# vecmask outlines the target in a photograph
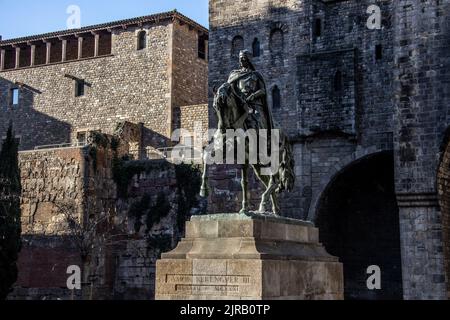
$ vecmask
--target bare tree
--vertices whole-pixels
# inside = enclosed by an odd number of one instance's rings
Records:
[[[112,221],[113,215],[110,211],[97,213],[89,210],[82,211],[75,201],[67,201],[63,202],[52,202],[57,210],[59,215],[63,218],[62,230],[64,234],[68,236],[73,245],[79,252],[82,264],[82,272],[84,280],[84,285],[89,285],[90,289],[89,298],[92,300],[94,284],[97,280],[94,276],[99,274],[99,265],[95,263],[92,258],[96,255],[99,256],[104,248],[109,247],[116,247],[122,244],[129,246],[134,251],[137,256],[145,258],[145,255],[134,245],[133,241],[129,241],[129,235],[116,226]]]

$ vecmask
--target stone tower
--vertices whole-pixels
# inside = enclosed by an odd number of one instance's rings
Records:
[[[446,132],[449,122],[448,108],[450,101],[450,52],[449,48],[450,32],[450,1],[395,1],[395,40],[394,44],[395,56],[395,115],[394,140],[396,193],[400,211],[400,222],[402,242],[402,249],[404,296],[411,299],[424,298],[446,298],[449,294],[449,243],[448,225],[449,221],[448,192],[449,171],[448,154],[448,139]]]
[[[447,191],[450,157],[445,142],[447,118],[449,55],[446,45],[449,35],[446,20],[448,1],[381,1],[257,0],[236,1],[212,0],[210,4],[210,49],[209,84],[211,88],[226,81],[225,76],[238,65],[237,54],[242,48],[252,51],[254,64],[268,81],[268,99],[276,119],[293,140],[296,163],[297,184],[293,192],[283,197],[283,215],[313,221],[320,228],[322,241],[330,253],[341,258],[344,265],[346,298],[364,299],[441,299],[447,297],[448,254],[448,200]],[[228,212],[238,210],[232,205],[240,201],[238,169],[227,167],[218,167],[213,170],[210,212]],[[372,265],[380,266],[382,278],[382,290],[367,290],[367,268]],[[374,9],[368,8],[375,3],[379,9],[381,24],[375,28],[367,27]],[[235,182],[228,184],[229,177],[236,177]],[[210,112],[212,127],[215,120]]]

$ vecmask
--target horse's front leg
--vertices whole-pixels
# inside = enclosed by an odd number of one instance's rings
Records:
[[[248,211],[248,166],[246,163],[242,168],[241,176],[242,196],[243,199],[242,204],[242,208],[240,212],[241,213],[247,213]]]

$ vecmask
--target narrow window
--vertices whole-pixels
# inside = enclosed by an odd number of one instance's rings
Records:
[[[275,86],[272,90],[272,105],[273,109],[277,109],[281,108],[281,96],[280,91],[278,87],[279,86]]]
[[[138,34],[138,43],[137,50],[141,50],[145,49],[147,44],[146,41],[147,35],[145,31],[140,31]]]
[[[381,44],[377,44],[375,48],[375,52],[376,60],[381,60],[383,57],[383,48]]]
[[[335,92],[339,92],[342,91],[343,86],[342,81],[342,75],[341,71],[338,70],[335,74],[334,78],[334,82],[333,87],[334,85],[334,90]]]
[[[12,89],[11,90],[11,104],[14,106],[19,106],[20,92],[18,88],[14,88]]]
[[[283,31],[279,28],[275,28],[277,29],[272,30],[270,38],[270,49],[273,54],[280,55],[283,53],[284,41],[284,36]]]
[[[235,36],[232,42],[232,53],[231,51],[232,56],[236,57],[238,56],[240,51],[244,49],[244,41],[243,37],[239,36]]]
[[[317,37],[321,37],[322,35],[322,20],[320,18],[316,18],[314,21],[314,36]]]
[[[207,43],[207,36],[198,34],[198,56],[199,58],[204,60],[206,59]]]
[[[75,83],[75,96],[78,97],[84,96],[85,92],[85,81],[83,80],[76,80]]]
[[[260,44],[259,40],[257,39],[259,38],[255,38],[252,45],[253,57],[259,57],[261,53]]]

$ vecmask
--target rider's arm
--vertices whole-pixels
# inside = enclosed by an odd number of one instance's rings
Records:
[[[247,101],[251,101],[250,102],[256,99],[262,98],[266,96],[266,90],[263,88],[265,87],[261,80],[258,81],[258,87],[262,89],[260,89],[254,93],[250,95],[247,99]]]

